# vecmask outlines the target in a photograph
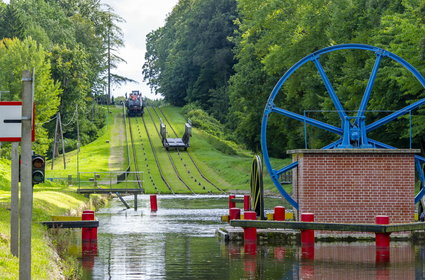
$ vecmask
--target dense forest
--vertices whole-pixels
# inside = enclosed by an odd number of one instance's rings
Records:
[[[254,151],[260,149],[260,131],[261,119],[268,96],[279,79],[292,65],[310,53],[328,46],[346,43],[359,43],[373,45],[388,50],[405,59],[423,74],[425,74],[425,2],[417,0],[269,0],[180,0],[168,17],[164,26],[151,32],[147,37],[146,63],[143,67],[144,77],[154,91],[162,94],[168,102],[175,105],[203,111],[220,121],[228,130],[228,134]],[[285,84],[277,102],[280,107],[333,124],[338,120],[333,105],[315,67],[311,64],[303,66]],[[374,54],[362,51],[348,50],[321,57],[321,62],[346,110],[356,110],[362,97],[375,60]],[[425,91],[416,79],[402,67],[388,59],[382,62],[368,107],[367,119],[373,120],[425,97]],[[270,153],[276,156],[284,156],[287,149],[304,147],[304,129],[302,123],[280,116],[269,120]],[[404,116],[375,131],[372,136],[389,144],[405,148],[409,146],[410,128],[410,116]],[[413,147],[425,149],[425,122],[423,108],[411,112]],[[334,136],[324,131],[308,127],[308,147],[319,148],[334,140]]]
[[[266,101],[277,81],[292,65],[305,56],[324,47],[345,43],[359,43],[373,45],[388,50],[405,59],[421,72],[425,74],[425,2],[417,0],[223,0],[180,0],[168,16],[164,25],[148,34],[146,60],[142,70],[144,78],[155,92],[164,96],[165,101],[177,106],[185,106],[185,112],[194,119],[195,124],[208,123],[210,131],[243,144],[254,152],[260,150],[260,123]],[[35,150],[43,154],[51,148],[56,114],[60,112],[64,128],[67,151],[76,147],[78,118],[81,142],[85,144],[96,138],[105,121],[105,109],[98,105],[98,101],[105,103],[108,78],[114,83],[120,84],[129,81],[124,77],[108,74],[108,66],[113,69],[121,59],[115,52],[123,43],[119,24],[123,19],[98,0],[12,0],[9,5],[0,1],[0,92],[11,92],[1,95],[1,100],[19,100],[21,92],[21,72],[27,69],[35,69],[36,84],[35,93],[37,109],[37,140]],[[335,109],[314,65],[307,64],[298,70],[285,84],[276,101],[279,107],[339,126]],[[375,60],[374,54],[361,51],[340,51],[321,57],[321,62],[346,110],[357,110]],[[425,96],[424,88],[403,67],[386,59],[381,65],[368,107],[367,117],[372,120],[399,109]],[[335,135],[307,126],[308,143],[304,143],[305,130],[302,123],[280,116],[273,116],[268,123],[269,150],[273,156],[284,156],[287,149],[304,147],[319,148],[334,140]],[[372,137],[398,147],[408,147],[411,134],[413,138],[413,147],[425,149],[425,131],[424,108],[412,111],[412,117],[404,116],[373,132]]]
[[[94,140],[105,123],[105,109],[97,105],[97,100],[104,99],[108,77],[108,65],[113,69],[120,58],[112,52],[108,61],[108,50],[115,50],[123,45],[122,33],[118,25],[123,19],[114,13],[110,7],[103,4],[98,0],[11,0],[9,5],[0,0],[0,91],[10,93],[1,95],[1,101],[21,100],[21,79],[23,70],[35,70],[36,138],[34,150],[45,155],[51,145],[55,127],[55,115],[60,111],[67,150],[75,148],[77,141],[77,121],[79,128],[81,143],[84,144]],[[112,82],[117,83],[125,82],[126,78],[115,75],[110,75]]]

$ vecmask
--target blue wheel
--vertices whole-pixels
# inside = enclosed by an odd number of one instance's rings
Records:
[[[279,181],[279,176],[284,173],[298,166],[298,162],[294,162],[287,166],[274,169],[271,164],[268,152],[267,141],[267,126],[270,114],[276,114],[294,119],[304,123],[333,133],[339,136],[338,140],[325,146],[321,149],[348,148],[373,148],[396,149],[396,148],[368,137],[368,133],[390,122],[403,115],[408,114],[412,111],[425,103],[425,98],[415,102],[376,121],[366,124],[365,114],[370,97],[381,61],[385,57],[391,59],[405,68],[414,75],[424,88],[425,86],[425,79],[415,68],[403,59],[396,55],[390,52],[380,48],[368,45],[358,44],[343,44],[322,49],[308,55],[293,65],[280,79],[272,91],[269,97],[263,113],[261,132],[261,142],[263,155],[265,164],[273,182],[276,187],[282,195],[294,208],[298,209],[298,203],[285,190]],[[321,78],[341,120],[341,126],[339,127],[280,108],[275,105],[275,99],[284,84],[292,74],[305,64],[310,62],[314,64]],[[355,116],[349,116],[340,101],[324,69],[319,60],[321,55],[340,50],[354,50],[369,51],[375,53],[376,59],[362,99],[359,107]],[[415,156],[417,173],[421,183],[421,190],[415,197],[415,204],[419,201],[425,193],[424,182],[425,178],[422,166],[425,161],[425,157]]]

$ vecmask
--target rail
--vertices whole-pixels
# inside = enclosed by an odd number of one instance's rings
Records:
[[[130,151],[128,138],[127,127],[127,121],[125,105],[123,102],[123,111],[124,129],[124,133],[126,145],[127,151],[127,160],[128,166],[125,173],[124,172],[124,176],[127,176],[127,173],[131,170],[131,166]]]
[[[108,189],[112,189],[112,185],[120,183],[137,183],[138,185],[142,185],[143,176],[143,172],[137,172],[135,171],[131,172],[127,172],[128,176],[122,176],[122,174],[126,172],[120,171],[94,171],[90,172],[78,172],[79,184],[78,192],[82,189],[80,185],[87,186],[92,186],[97,188],[101,185],[109,185]],[[132,174],[137,180],[131,180]],[[143,192],[143,188],[136,188],[140,190]],[[122,178],[125,180],[120,180]]]
[[[176,167],[174,161],[171,156],[169,152],[167,150],[167,155],[169,159],[175,173],[178,178],[188,190],[189,190],[194,194],[196,194],[190,186],[184,181]],[[155,129],[159,137],[161,137],[160,133],[158,129],[154,119],[150,111],[151,110],[146,110],[148,113],[151,119]],[[152,106],[151,108],[153,108]]]
[[[164,175],[161,167],[154,147],[151,139],[150,134],[147,127],[144,117],[142,117],[142,119],[144,126],[148,139],[150,146],[152,150],[157,167],[161,178],[169,190],[174,194],[175,194],[175,192],[167,181]]]
[[[143,187],[141,183],[140,179],[138,176],[138,170],[139,172],[137,161],[137,157],[135,148],[134,141],[131,124],[130,120],[128,120],[129,124],[129,128],[131,143],[133,157],[134,167],[135,165],[136,176],[138,183],[138,187],[141,189],[143,189]]]
[[[220,188],[208,179],[203,173],[189,152],[189,151],[185,150],[187,151],[181,151],[186,153],[195,167],[198,172],[203,179],[219,191],[223,193],[225,193],[225,191],[224,190]],[[158,110],[164,118],[164,119],[168,124],[168,125],[171,129],[176,137],[178,137],[177,133],[176,132],[166,116],[163,112],[160,107],[157,107]],[[154,107],[153,108],[154,110],[157,115],[159,116]]]

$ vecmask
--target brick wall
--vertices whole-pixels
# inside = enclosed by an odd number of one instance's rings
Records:
[[[357,150],[351,149],[341,150],[301,150],[289,151],[293,156],[294,161],[298,160],[299,164],[293,175],[294,189],[293,197],[299,202],[299,213],[311,212],[315,214],[315,221],[320,222],[363,223],[375,223],[375,215],[389,215],[391,223],[397,223],[412,222],[414,217],[414,191],[415,177],[414,154],[415,150]]]

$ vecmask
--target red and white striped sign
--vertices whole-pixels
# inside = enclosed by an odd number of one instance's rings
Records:
[[[0,142],[17,142],[21,141],[21,130],[22,108],[22,102],[0,102]]]

